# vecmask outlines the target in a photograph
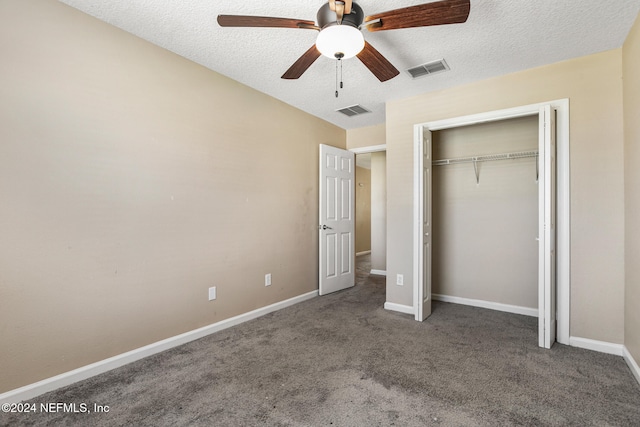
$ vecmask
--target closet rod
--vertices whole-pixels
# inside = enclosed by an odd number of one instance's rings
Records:
[[[463,163],[487,161],[502,160],[523,158],[536,157],[538,156],[538,151],[525,151],[523,152],[485,155],[459,158],[447,159],[433,160],[432,165],[435,166],[439,166]]]

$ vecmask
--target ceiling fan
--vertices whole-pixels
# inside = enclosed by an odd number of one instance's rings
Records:
[[[358,4],[350,0],[331,0],[318,9],[316,22],[298,19],[237,15],[219,15],[217,21],[221,27],[260,27],[306,29],[319,31],[316,43],[308,50],[282,75],[282,79],[297,79],[322,55],[339,60],[356,56],[382,83],[396,76],[400,73],[389,61],[364,39],[361,29],[366,28],[370,31],[378,31],[459,23],[466,22],[470,9],[470,0],[443,0],[389,11],[365,17],[363,10]]]

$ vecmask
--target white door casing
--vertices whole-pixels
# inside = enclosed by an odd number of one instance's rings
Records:
[[[355,220],[354,182],[355,178],[355,156],[353,152],[321,144],[320,149],[319,172],[319,294],[324,295],[354,286],[355,282],[355,250],[354,246]]]
[[[538,307],[539,347],[551,348],[556,339],[556,190],[556,134],[555,111],[550,105],[540,106],[539,121],[539,152],[538,213],[539,222],[538,231],[539,258],[538,263]]]
[[[569,99],[561,99],[547,102],[423,123],[414,125],[414,224],[413,279],[413,310],[417,320],[421,303],[418,294],[423,283],[422,275],[431,266],[424,266],[423,241],[421,236],[423,203],[420,195],[424,192],[423,174],[424,174],[422,149],[424,132],[440,130],[525,116],[540,115],[542,110],[548,109],[544,119],[550,123],[540,135],[539,150],[540,179],[545,181],[539,188],[545,194],[548,210],[547,224],[551,224],[540,237],[539,250],[544,249],[545,253],[538,259],[547,260],[543,268],[539,262],[539,269],[542,273],[540,280],[547,280],[539,284],[539,300],[544,294],[544,303],[539,303],[539,317],[547,319],[545,331],[539,334],[539,346],[550,348],[555,340],[566,345],[570,345],[570,287],[571,283],[570,264],[571,255],[570,236],[570,170]],[[543,153],[547,154],[547,177],[542,177],[545,160]],[[543,140],[549,143],[549,149],[544,150]],[[539,224],[546,219],[539,215]]]
[[[416,210],[414,214],[418,217],[416,221],[418,228],[415,235],[418,240],[418,259],[422,267],[417,274],[418,282],[414,289],[414,301],[416,301],[414,312],[415,320],[424,321],[431,313],[431,283],[432,235],[431,231],[432,217],[432,132],[419,126],[416,130],[419,134],[415,137],[423,142],[416,145],[415,159],[420,163],[419,168],[421,172],[421,184],[422,190],[416,193],[417,198],[415,202]]]

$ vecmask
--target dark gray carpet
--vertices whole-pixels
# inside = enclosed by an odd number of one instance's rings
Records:
[[[0,414],[1,425],[35,425],[164,426],[168,425],[265,426],[535,426],[539,425],[612,426],[640,426],[640,388],[622,358],[556,344],[551,351],[537,348],[537,319],[453,304],[435,303],[432,316],[424,323],[415,322],[412,317],[384,310],[384,278],[368,275],[367,258],[359,267],[357,287],[311,300],[39,397],[31,402],[87,403],[92,410],[94,403],[110,406],[110,413]]]

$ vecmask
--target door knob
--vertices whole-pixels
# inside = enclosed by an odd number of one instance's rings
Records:
[[[332,230],[332,227],[330,227],[326,225],[322,225],[322,229],[324,230],[328,229]]]

